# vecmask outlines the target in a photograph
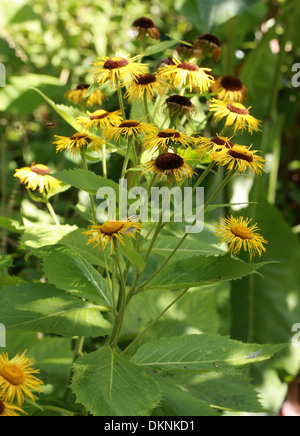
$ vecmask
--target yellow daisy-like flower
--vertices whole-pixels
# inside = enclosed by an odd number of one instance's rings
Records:
[[[242,81],[238,78],[234,76],[229,75],[216,79],[215,83],[211,85],[212,92],[218,95],[218,100],[228,100],[232,102],[237,102],[242,103],[244,99],[248,100],[248,92],[246,86],[243,85]]]
[[[169,183],[175,181],[179,185],[186,181],[190,181],[193,177],[194,173],[191,167],[188,165],[183,157],[177,154],[173,153],[165,153],[160,155],[146,164],[146,167],[141,174],[145,174],[151,172],[155,174],[164,182]]]
[[[111,141],[112,137],[115,141],[120,142],[121,136],[127,139],[130,137],[136,137],[142,134],[149,135],[153,135],[157,133],[157,129],[155,125],[150,123],[142,122],[135,120],[126,120],[117,126],[114,126],[104,131],[105,138]]]
[[[21,416],[20,413],[23,414],[25,414],[25,412],[19,407],[13,404],[14,403],[5,402],[0,399],[0,417],[3,416]]]
[[[47,166],[40,164],[34,164],[30,167],[24,167],[16,170],[14,176],[19,179],[22,184],[26,185],[27,189],[31,189],[33,191],[37,190],[41,193],[52,190],[57,189],[61,183],[61,182],[51,176],[52,172]]]
[[[234,145],[231,141],[232,138],[229,138],[221,136],[218,136],[213,138],[199,137],[198,139],[200,143],[199,148],[198,146],[197,151],[199,151],[201,155],[206,154],[206,155],[210,155],[213,153],[219,152],[234,147]]]
[[[146,73],[136,76],[130,84],[124,97],[127,98],[131,102],[137,100],[142,101],[145,95],[149,101],[153,101],[155,95],[163,95],[166,87],[168,86],[165,81],[161,79],[162,78],[155,74]]]
[[[170,115],[170,117],[178,116],[180,117],[184,115],[188,117],[189,118],[197,113],[197,109],[195,105],[193,105],[190,98],[184,96],[178,95],[172,95],[166,99],[165,104],[165,112],[168,112]]]
[[[102,147],[103,143],[103,139],[90,135],[83,133],[78,133],[78,132],[70,137],[66,137],[55,135],[56,140],[53,142],[56,146],[56,152],[64,152],[69,150],[74,154],[82,152],[84,150],[94,151],[98,151]]]
[[[91,64],[95,67],[89,71],[94,72],[94,79],[96,83],[103,84],[108,81],[109,81],[112,88],[115,88],[119,85],[124,86],[131,82],[135,77],[148,71],[148,65],[136,62],[141,56],[139,55],[132,58],[128,57],[131,55],[124,55],[126,56],[103,57],[98,59],[98,62]]]
[[[201,92],[208,91],[211,84],[215,81],[208,73],[212,70],[208,68],[201,68],[196,65],[193,61],[187,62],[182,62],[179,60],[174,58],[175,65],[164,66],[158,70],[158,74],[164,79],[168,79],[175,88],[189,87],[190,93],[194,88]]]
[[[225,219],[223,217],[217,226],[217,230],[215,234],[222,241],[220,242],[229,245],[228,252],[234,254],[239,254],[242,248],[250,253],[250,259],[252,259],[253,255],[258,254],[261,256],[263,252],[267,252],[263,244],[268,244],[268,242],[261,236],[257,233],[258,229],[257,224],[249,226],[251,219],[244,219],[243,217],[235,218],[232,216]]]
[[[235,167],[240,173],[245,172],[248,170],[250,179],[254,174],[262,175],[262,171],[266,171],[264,168],[265,159],[257,155],[258,151],[252,150],[251,151],[251,147],[247,147],[242,145],[235,145],[231,148],[226,147],[221,151],[216,152],[211,154],[210,159],[220,166],[228,166],[228,170],[230,171]]]
[[[121,221],[117,220],[113,221],[108,221],[102,225],[96,224],[89,226],[89,230],[87,232],[83,232],[83,234],[89,236],[89,240],[87,245],[92,244],[95,248],[100,245],[101,245],[103,252],[110,241],[111,246],[111,253],[115,252],[114,251],[114,239],[120,244],[125,245],[123,236],[129,236],[135,239],[136,237],[136,233],[140,231],[142,227],[141,223],[135,222],[129,219],[125,221]]]
[[[139,34],[139,38],[142,39],[147,35],[151,36],[154,39],[159,40],[160,38],[160,32],[153,21],[153,20],[150,19],[146,17],[140,17],[140,18],[134,21],[132,25],[132,26]]]
[[[191,136],[183,132],[178,131],[173,129],[166,129],[162,131],[150,136],[146,137],[143,146],[149,151],[155,151],[159,150],[163,152],[168,151],[171,147],[171,149],[176,148],[181,146],[185,148],[193,146],[198,144],[198,139]]]
[[[26,397],[35,402],[35,397],[31,391],[34,390],[39,392],[42,381],[35,377],[34,374],[38,374],[40,371],[31,367],[36,362],[26,356],[26,351],[21,355],[17,355],[11,361],[6,353],[0,354],[0,387],[1,397],[5,403],[16,399],[18,405],[22,405]]]
[[[99,89],[95,90],[93,93],[92,92],[86,100],[85,95],[86,95],[88,88],[89,90],[90,85],[86,84],[79,84],[76,89],[72,89],[66,92],[65,96],[66,96],[69,101],[77,105],[79,102],[83,102],[86,101],[86,106],[90,107],[96,105],[96,104],[101,105],[103,105],[102,104],[106,98],[103,92]]]
[[[226,118],[226,122],[225,127],[234,125],[234,132],[241,129],[242,131],[246,129],[252,134],[254,131],[258,131],[262,121],[257,120],[257,119],[250,115],[249,111],[250,107],[246,108],[245,106],[240,103],[236,102],[231,102],[228,100],[224,100],[212,99],[212,103],[210,106],[209,110],[215,112],[214,116],[218,122],[223,118]]]
[[[93,113],[87,111],[88,117],[82,117],[84,116],[77,117],[76,122],[84,128],[88,130],[92,127],[94,132],[98,129],[108,128],[116,124],[120,124],[123,119],[122,115],[121,110],[117,110],[113,112],[109,112],[103,109],[99,109]]]

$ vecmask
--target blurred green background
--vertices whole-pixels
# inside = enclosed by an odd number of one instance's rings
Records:
[[[6,88],[0,88],[0,126],[1,156],[0,165],[1,193],[0,216],[21,220],[21,214],[34,222],[49,222],[49,216],[26,199],[26,192],[13,177],[15,169],[33,162],[46,164],[55,169],[71,168],[75,165],[70,156],[56,155],[52,142],[53,134],[67,135],[72,131],[31,87],[37,87],[57,103],[68,104],[64,96],[67,90],[83,82],[92,83],[92,75],[86,72],[97,56],[110,55],[121,49],[126,53],[136,53],[139,48],[130,26],[134,20],[145,15],[152,18],[161,32],[162,40],[172,39],[193,41],[202,33],[213,33],[221,39],[223,46],[222,61],[215,66],[209,62],[204,66],[212,66],[215,75],[238,74],[249,90],[249,103],[252,107],[252,114],[263,121],[263,130],[257,134],[237,136],[237,142],[246,145],[254,144],[254,149],[261,150],[268,160],[269,173],[252,186],[243,178],[238,179],[227,195],[236,200],[241,200],[241,191],[254,202],[260,201],[243,213],[258,220],[264,237],[269,240],[269,250],[265,260],[275,260],[281,263],[266,267],[263,272],[264,278],[256,276],[233,284],[231,301],[232,337],[259,343],[276,343],[289,341],[292,336],[291,330],[294,323],[300,323],[300,274],[299,270],[300,254],[299,242],[300,222],[300,153],[299,149],[300,89],[292,86],[292,66],[300,61],[300,2],[295,0],[156,0],[150,1],[122,0],[0,0],[0,62],[6,66]],[[268,406],[277,409],[286,392],[285,383],[298,373],[300,365],[300,350],[292,348],[284,356],[274,360],[274,364],[265,371],[257,371],[256,378],[261,382],[264,398]],[[2,219],[1,252],[16,253],[15,273],[27,279],[39,279],[40,273],[30,263],[25,267],[17,236],[8,231],[8,227]],[[78,193],[71,191],[54,200],[57,212],[68,220],[69,225],[78,222],[84,198],[78,198]],[[255,320],[253,331],[249,332],[248,317],[249,296],[255,292],[254,316]],[[120,159],[113,156],[108,167],[110,178],[118,178]],[[173,54],[171,48],[166,54],[157,53],[146,58],[153,69],[162,58]],[[107,103],[109,109],[117,106],[117,100],[113,96]],[[55,125],[52,133],[44,126],[53,121]]]

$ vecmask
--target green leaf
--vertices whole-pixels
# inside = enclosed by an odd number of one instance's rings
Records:
[[[219,416],[216,410],[210,407],[208,403],[193,395],[187,389],[180,385],[176,384],[176,380],[172,382],[167,379],[160,376],[156,376],[155,379],[159,384],[162,394],[159,409],[162,410],[165,416]]]
[[[43,92],[36,88],[31,88],[35,91],[40,94],[43,98],[51,107],[54,110],[72,127],[77,131],[80,132],[82,131],[82,127],[75,121],[75,118],[81,114],[81,113],[78,109],[73,107],[67,106],[61,104],[57,104],[43,93]]]
[[[287,344],[273,345],[266,345],[246,344],[236,341],[231,340],[230,338],[216,335],[202,334],[204,335],[193,335],[181,336],[170,338],[165,338],[147,343],[140,348],[132,358],[132,362],[142,367],[151,367],[165,371],[186,371],[217,372],[227,374],[234,374],[241,371],[239,367],[265,360],[270,359],[272,355],[287,347]]]
[[[59,180],[68,185],[74,186],[78,189],[91,193],[92,195],[96,195],[99,189],[104,187],[106,188],[108,187],[114,189],[117,195],[118,200],[119,185],[111,180],[105,178],[101,176],[97,175],[93,172],[80,169],[75,169],[73,170],[65,170],[59,173],[54,174],[53,177]]]
[[[0,227],[15,233],[22,233],[24,229],[24,227],[17,221],[11,219],[4,216],[0,216]]]
[[[111,324],[102,316],[100,307],[83,301],[60,290],[49,284],[31,283],[23,283],[19,285],[6,287],[0,291],[1,295],[0,316],[1,322],[6,326],[7,330],[13,330],[32,331],[55,334],[67,337],[80,336],[91,337],[106,336],[111,330]]]
[[[145,266],[145,263],[143,258],[139,252],[135,249],[133,243],[128,236],[124,238],[125,246],[121,245],[120,247],[122,252],[125,256],[140,272],[144,270]]]
[[[42,248],[33,252],[34,256],[40,257],[43,261],[43,269],[50,283],[54,284],[59,288],[75,296],[86,299],[106,308],[112,308],[112,301],[110,292],[106,282],[96,269],[73,250],[67,247],[56,245]]]
[[[151,56],[151,55],[163,52],[170,48],[175,47],[173,46],[178,45],[178,42],[175,40],[167,40],[147,47],[143,52],[145,56]]]
[[[160,391],[158,383],[145,372],[127,360],[123,358],[110,348],[104,347],[95,352],[81,358],[74,365],[74,373],[71,387],[77,397],[77,401],[84,405],[86,409],[95,416],[148,416],[150,411],[157,405],[160,399]]]
[[[267,263],[249,264],[234,258],[228,255],[223,256],[210,256],[206,257],[200,256],[176,261],[163,269],[153,280],[144,286],[139,286],[145,290],[150,289],[178,289],[188,287],[193,287],[216,282],[239,279],[253,273],[265,265]]]
[[[13,263],[13,260],[11,256],[9,255],[4,255],[0,254],[0,270],[12,267]]]

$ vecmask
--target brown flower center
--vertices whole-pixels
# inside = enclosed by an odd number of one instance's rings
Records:
[[[226,89],[228,91],[242,91],[243,89],[243,85],[242,81],[238,78],[234,76],[224,76],[223,78],[222,76],[221,83],[222,87]]]
[[[156,162],[156,166],[159,170],[163,171],[167,171],[170,170],[170,171],[179,169],[183,167],[184,165],[184,161],[182,157],[176,154],[170,153],[166,153],[157,157]]]
[[[199,67],[195,64],[188,62],[182,62],[181,64],[177,65],[177,68],[179,68],[189,71],[193,72],[198,71],[199,71]]]
[[[221,47],[221,41],[215,35],[209,34],[201,34],[198,39],[205,42],[216,45],[216,46]]]
[[[135,82],[140,85],[147,85],[156,82],[157,79],[156,79],[155,75],[148,73],[140,75],[135,78]]]
[[[180,138],[181,136],[179,132],[175,130],[171,129],[166,129],[160,132],[159,132],[157,136],[160,138]]]
[[[76,133],[70,137],[70,140],[78,141],[82,139],[87,138],[87,135],[79,133],[78,131],[77,133]]]
[[[230,103],[230,104],[227,105],[227,109],[231,112],[235,113],[239,115],[249,115],[249,111],[246,108],[242,107],[238,107],[235,105]]]
[[[133,27],[137,27],[145,29],[153,28],[156,27],[154,22],[150,19],[146,17],[142,17],[133,22]]]
[[[116,69],[120,68],[125,67],[129,64],[129,62],[126,58],[120,57],[110,57],[104,64],[104,68],[110,70]]]
[[[23,384],[25,380],[25,376],[23,371],[16,365],[10,363],[8,364],[7,364],[2,367],[0,372],[1,376],[11,384],[15,386],[17,386]]]
[[[242,239],[254,239],[254,236],[250,229],[244,226],[240,225],[236,225],[231,228],[231,232],[236,236]]]
[[[229,140],[225,141],[225,140],[219,137],[216,137],[211,140],[214,144],[219,145],[223,147],[225,146],[225,147],[229,149],[229,148],[233,148],[234,146],[234,144]]]
[[[96,112],[91,116],[90,117],[91,122],[93,120],[100,120],[110,115],[110,112],[104,111],[105,110],[100,110]]]
[[[122,122],[119,126],[119,128],[135,128],[139,126],[141,124],[138,121],[134,120],[129,120]]]
[[[38,165],[34,165],[31,167],[31,171],[39,175],[47,174],[51,174],[51,171],[47,166],[39,164]]]
[[[79,90],[84,90],[89,88],[91,86],[87,84],[81,84],[79,85],[78,85],[76,89]]]
[[[107,222],[100,227],[101,234],[102,233],[103,233],[107,235],[112,235],[119,232],[124,226],[124,223],[117,221],[113,222]]]
[[[0,399],[0,416],[4,415],[5,411],[5,405]]]
[[[233,148],[228,150],[229,155],[236,159],[239,159],[244,160],[250,163],[254,161],[253,155],[251,152],[245,151],[238,151]]]
[[[173,95],[166,99],[166,103],[169,104],[176,104],[183,107],[191,107],[192,105],[191,100],[187,97],[179,95]]]

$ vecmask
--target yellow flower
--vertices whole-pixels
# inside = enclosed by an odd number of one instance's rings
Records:
[[[221,136],[218,136],[213,138],[199,137],[198,140],[200,143],[199,148],[198,146],[197,151],[199,151],[201,155],[206,154],[206,155],[210,155],[214,153],[222,151],[226,149],[232,148],[235,146],[234,145],[231,141],[232,138],[229,138]]]
[[[136,20],[135,20],[132,26],[139,34],[140,39],[142,39],[147,35],[151,36],[154,39],[159,40],[160,38],[160,33],[155,24],[152,20],[146,17],[142,17]]]
[[[103,139],[90,135],[83,133],[78,133],[78,132],[70,137],[66,137],[55,135],[56,140],[53,142],[56,146],[56,152],[71,151],[74,155],[77,152],[81,152],[88,149],[90,151],[98,151],[102,147],[103,143]]]
[[[153,101],[155,95],[164,95],[164,88],[168,86],[165,81],[162,80],[158,75],[147,73],[136,76],[133,80],[129,85],[127,91],[124,97],[127,98],[131,102],[137,100],[142,101],[145,95],[149,101]]]
[[[262,175],[262,171],[266,171],[264,167],[265,160],[261,157],[255,154],[259,152],[251,149],[251,147],[247,147],[242,145],[235,145],[231,148],[225,147],[222,151],[216,152],[211,154],[210,159],[220,166],[228,166],[228,170],[231,171],[235,167],[240,173],[245,172],[248,170],[250,179],[254,174]]]
[[[114,126],[104,131],[105,138],[111,141],[112,137],[115,141],[120,142],[121,136],[127,139],[130,137],[136,137],[142,134],[154,135],[157,131],[156,125],[144,122],[140,122],[136,120],[126,120],[117,126]]]
[[[190,181],[195,173],[193,172],[192,168],[188,165],[183,157],[177,154],[173,153],[165,153],[160,155],[146,164],[146,167],[142,174],[147,174],[145,173],[151,172],[158,176],[164,182],[170,183],[174,181],[179,185],[186,181]]]
[[[103,84],[108,81],[109,81],[112,88],[116,88],[118,85],[125,86],[128,82],[132,81],[134,77],[147,72],[148,66],[145,64],[134,62],[142,56],[139,55],[129,59],[129,55],[124,56],[104,57],[98,59],[98,62],[91,64],[95,67],[89,71],[94,72],[94,79],[96,83]]]
[[[94,132],[98,128],[102,129],[104,128],[108,128],[116,124],[119,124],[123,120],[121,110],[117,110],[113,112],[109,112],[103,109],[101,109],[94,112],[95,113],[88,112],[86,113],[90,116],[86,117],[80,116],[76,120],[79,125],[88,130],[92,127]]]
[[[184,115],[188,117],[189,118],[191,118],[191,116],[196,114],[197,112],[196,106],[192,104],[191,99],[187,97],[179,95],[172,95],[166,99],[165,104],[165,112],[169,113],[170,117],[178,116],[180,117]]]
[[[233,102],[237,102],[242,103],[244,99],[248,100],[248,92],[246,87],[245,87],[240,79],[234,76],[226,76],[216,79],[215,83],[211,87],[213,93],[217,94],[219,100],[227,100]]]
[[[96,104],[101,105],[102,105],[103,101],[106,99],[104,93],[99,89],[95,90],[94,92],[90,94],[88,98],[86,100],[85,96],[90,85],[86,84],[79,84],[76,89],[72,89],[66,92],[65,96],[66,96],[69,101],[72,102],[77,105],[80,102],[86,101],[86,106],[90,107],[96,105]]]
[[[260,256],[267,251],[263,244],[269,243],[261,236],[257,233],[258,229],[257,224],[249,226],[251,219],[244,219],[243,217],[235,218],[232,216],[226,219],[222,218],[220,222],[217,226],[216,236],[221,239],[221,243],[229,244],[228,252],[235,254],[239,254],[242,248],[250,253],[250,260],[256,253]]]
[[[243,130],[247,129],[252,135],[253,131],[258,131],[261,124],[261,122],[249,114],[249,108],[251,107],[247,108],[240,103],[236,102],[231,102],[228,100],[224,100],[212,99],[212,103],[209,110],[215,112],[214,116],[218,121],[225,117],[226,121],[225,127],[235,125],[234,132],[235,132],[240,129]]]
[[[201,54],[204,56],[209,56],[213,58],[214,60],[218,62],[221,58],[222,52],[221,43],[220,39],[215,36],[216,35],[208,34],[203,34],[198,37],[198,38],[196,42],[194,43],[194,47],[200,51],[199,55]]]
[[[198,144],[198,139],[191,136],[183,132],[178,131],[173,129],[165,129],[165,130],[145,138],[143,145],[149,151],[155,151],[159,150],[163,152],[168,151],[170,148],[173,149],[181,146],[185,148]]]
[[[25,352],[21,355],[17,355],[11,360],[9,360],[8,355],[4,353],[0,355],[0,390],[2,401],[13,401],[16,397],[17,404],[22,405],[26,397],[35,402],[35,397],[30,390],[40,391],[40,387],[43,383],[32,374],[37,374],[41,371],[31,368],[35,361],[27,357]]]
[[[168,79],[176,88],[189,87],[190,92],[195,88],[201,92],[208,91],[210,84],[214,82],[213,78],[208,74],[211,69],[207,68],[201,68],[196,65],[193,61],[187,62],[182,62],[179,60],[174,58],[175,65],[170,65],[159,68],[158,73],[163,79]]]
[[[129,236],[135,239],[136,237],[136,233],[140,231],[142,226],[140,223],[128,219],[125,221],[108,221],[102,225],[94,224],[90,226],[88,231],[82,233],[90,237],[89,241],[86,245],[93,244],[94,248],[101,245],[103,252],[110,241],[111,247],[111,253],[115,252],[114,251],[114,239],[120,244],[125,245],[123,236]]]
[[[25,414],[25,413],[22,409],[15,405],[11,403],[7,402],[5,402],[0,399],[0,417],[3,416],[21,416],[20,413]]]
[[[37,190],[41,193],[52,190],[57,189],[61,183],[61,182],[51,176],[51,170],[47,166],[40,164],[34,164],[30,167],[24,167],[16,170],[14,176],[19,179],[22,184],[26,185],[27,189],[30,189],[34,191]]]

